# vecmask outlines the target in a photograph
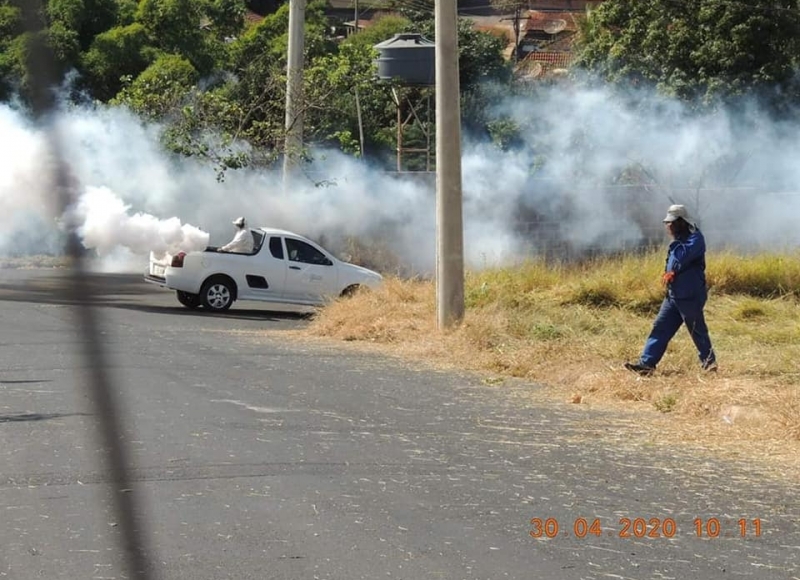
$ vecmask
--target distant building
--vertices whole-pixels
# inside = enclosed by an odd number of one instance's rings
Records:
[[[585,12],[587,9],[602,3],[604,0],[532,0],[529,4],[529,8],[536,11],[547,11],[551,10],[558,11]]]
[[[588,10],[601,4],[603,0],[536,0],[533,9],[526,12],[524,23],[520,28],[520,37],[517,53],[519,57],[517,72],[520,76],[531,80],[561,74],[569,68],[574,60],[573,44],[579,32],[581,21],[585,19]]]
[[[358,21],[352,20],[347,21],[343,23],[345,30],[345,35],[348,36],[353,33],[357,31],[363,30],[367,28],[371,25],[373,21],[369,19],[359,19]]]
[[[348,23],[351,29],[354,29],[355,14],[356,4],[355,0],[328,0],[328,8],[326,11],[327,15],[344,23]],[[379,13],[390,11],[388,0],[358,0],[358,17],[359,27],[363,23],[370,21]]]
[[[585,17],[585,12],[577,11],[565,11],[561,12],[530,10],[521,30],[522,35],[520,41],[520,54],[525,55],[531,52],[547,50],[570,51],[572,41],[579,28],[579,20]]]

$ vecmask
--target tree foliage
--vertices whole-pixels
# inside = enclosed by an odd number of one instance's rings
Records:
[[[313,140],[319,143],[335,144],[346,151],[361,155],[366,152],[388,148],[395,116],[395,109],[389,87],[382,83],[377,82],[375,61],[379,54],[373,46],[409,28],[410,22],[402,16],[387,15],[381,18],[372,26],[357,34],[353,34],[340,44],[337,51],[317,58],[306,71],[306,94],[312,107],[308,110],[307,123]],[[361,151],[359,133],[365,133],[365,151]]]
[[[189,59],[196,68],[203,73],[211,72],[214,64],[206,36],[201,28],[204,15],[201,4],[194,0],[140,0],[136,14],[136,21],[142,25],[148,36],[149,42],[165,53],[179,54]]]
[[[157,50],[150,44],[146,28],[138,22],[127,26],[116,27],[97,36],[88,51],[83,55],[82,64],[87,86],[95,97],[104,101],[113,98],[123,86],[123,78],[137,76],[157,57]]]
[[[0,56],[0,70],[3,74],[2,81],[2,90],[7,98],[13,92],[17,92],[22,95],[26,95],[29,85],[29,71],[26,65],[32,44],[36,35],[32,33],[26,32],[15,37],[6,43]]]
[[[690,101],[708,104],[735,99],[743,95],[785,95],[791,90],[798,60],[798,40],[800,36],[800,13],[797,0],[755,0],[745,3],[726,0],[609,0],[590,13],[582,31],[579,63],[606,81],[629,86],[653,85],[666,94]]]
[[[219,40],[223,41],[234,38],[240,33],[244,26],[245,5],[239,0],[205,0],[205,7],[204,11],[209,21],[213,24],[212,29],[215,37]]]
[[[164,145],[173,152],[205,158],[221,169],[273,162],[281,153],[284,137],[289,6],[287,0],[250,0],[249,5],[275,8],[258,23],[245,22],[246,0],[41,0],[42,10],[31,11],[28,0],[0,0],[0,101],[15,97],[25,98],[29,80],[26,62],[33,42],[48,42],[63,75],[74,70],[81,93],[97,101],[126,107],[148,121],[156,121],[164,128]],[[345,39],[336,38],[336,20],[329,17],[327,0],[311,0],[305,10],[305,81],[304,86],[305,142],[379,159],[392,160],[395,145],[397,109],[389,86],[375,79],[375,45],[404,30],[421,32],[433,40],[433,0],[420,0],[411,20],[401,15],[386,15],[372,26]],[[486,124],[478,109],[491,99],[482,87],[487,83],[505,83],[510,79],[499,39],[474,29],[468,20],[460,20],[459,29],[461,83],[471,127]],[[408,142],[431,138],[433,120],[422,116],[405,128]],[[396,87],[404,97],[422,102],[426,92],[417,88]],[[37,30],[26,30],[26,18],[37,21]]]
[[[92,42],[95,36],[116,25],[118,13],[118,5],[116,0],[49,0],[46,9],[50,28],[56,26],[75,35],[80,50],[86,50]]]
[[[194,87],[199,77],[198,72],[188,60],[178,55],[163,55],[156,60],[140,74],[112,100],[112,104],[123,104],[133,111],[146,118],[153,120],[161,120],[182,104],[186,94]]]
[[[494,89],[497,85],[507,86],[512,77],[511,66],[502,55],[507,41],[489,33],[476,30],[469,19],[459,18],[457,25],[459,56],[459,79],[461,94],[461,106],[463,123],[466,131],[480,137],[488,136],[487,125],[489,121],[485,114],[493,97]],[[434,21],[427,20],[418,26],[423,34],[435,41]]]

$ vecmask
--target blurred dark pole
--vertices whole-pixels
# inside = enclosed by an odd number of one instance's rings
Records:
[[[100,341],[99,325],[95,310],[92,306],[92,288],[84,262],[82,246],[75,230],[75,224],[67,223],[65,250],[72,266],[64,291],[74,309],[79,336],[77,341],[83,346],[83,356],[88,370],[85,383],[94,404],[99,432],[105,453],[116,513],[119,520],[123,550],[129,578],[136,580],[148,580],[153,578],[146,553],[142,531],[137,523],[137,507],[134,490],[129,476],[127,451],[124,445],[118,407],[107,370],[106,357]],[[59,137],[53,123],[56,101],[56,90],[60,81],[56,61],[46,42],[44,17],[45,8],[40,0],[31,0],[23,4],[24,16],[28,31],[32,33],[27,62],[28,82],[27,93],[34,116],[48,137],[54,168],[53,182],[59,213],[63,214],[77,199],[77,184],[62,156]]]

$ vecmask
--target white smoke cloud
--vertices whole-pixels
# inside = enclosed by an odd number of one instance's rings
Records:
[[[76,207],[72,210],[74,222],[80,224],[77,229],[85,247],[96,251],[101,258],[122,246],[135,254],[146,255],[151,251],[159,254],[201,250],[208,246],[209,234],[189,224],[184,224],[176,217],[163,220],[149,214],[139,212],[130,214],[130,205],[126,204],[109,189],[104,187],[99,188],[90,186],[80,197]]]
[[[47,144],[28,122],[17,112],[6,106],[0,105],[0,251],[25,252],[36,245],[41,253],[51,253],[59,247],[57,231],[51,226],[56,214],[56,201],[52,195],[53,185],[51,178],[52,161]]]
[[[662,236],[661,217],[669,203],[685,203],[698,218],[711,247],[730,245],[740,248],[781,249],[799,246],[800,186],[800,126],[795,123],[773,124],[755,108],[734,114],[723,110],[699,117],[670,99],[626,99],[605,89],[585,89],[565,84],[541,90],[535,97],[499,99],[493,113],[515,120],[522,128],[520,147],[504,152],[487,143],[463,144],[464,233],[468,268],[518,261],[535,253],[635,247],[646,236]],[[221,184],[213,169],[196,160],[166,155],[158,143],[159,126],[147,125],[121,108],[76,108],[63,111],[56,119],[65,158],[84,195],[80,203],[84,243],[113,260],[121,251],[141,271],[148,251],[189,241],[203,245],[202,232],[208,232],[210,245],[226,243],[233,234],[232,219],[243,214],[251,224],[277,227],[328,240],[340,234],[382,240],[411,270],[431,272],[435,262],[435,187],[430,176],[392,176],[334,151],[318,155],[309,176],[284,194],[280,172],[251,170],[229,171]],[[59,238],[49,170],[52,166],[43,134],[19,112],[0,104],[0,253],[47,253],[57,247]]]

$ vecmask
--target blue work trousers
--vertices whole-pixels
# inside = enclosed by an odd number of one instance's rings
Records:
[[[660,310],[656,318],[640,359],[640,363],[655,368],[662,358],[670,341],[683,323],[685,324],[697,349],[701,363],[704,367],[716,361],[703,312],[706,298],[686,300],[673,298],[668,296],[662,303]]]

